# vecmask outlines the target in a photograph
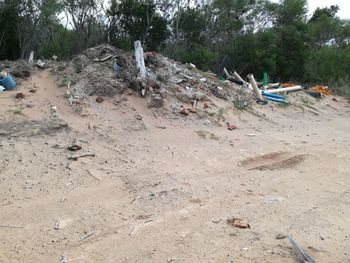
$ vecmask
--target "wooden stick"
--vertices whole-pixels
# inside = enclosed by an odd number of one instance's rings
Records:
[[[88,174],[96,180],[99,181],[100,181],[102,180],[94,175],[93,174],[90,170],[87,170]]]
[[[4,225],[0,225],[0,228],[16,228],[14,229],[21,228],[25,228],[22,226],[16,226]]]
[[[93,153],[88,153],[79,155],[68,156],[68,160],[72,160],[76,161],[80,158],[87,157],[93,157],[97,156]]]
[[[90,237],[96,233],[94,232],[92,232],[80,238],[80,242],[81,241],[89,237]]]

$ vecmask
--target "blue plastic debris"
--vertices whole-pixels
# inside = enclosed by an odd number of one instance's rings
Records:
[[[6,89],[4,90],[11,90],[15,88],[16,86],[16,82],[13,77],[9,74],[8,73],[6,77],[4,77],[0,76],[0,86],[2,86]]]

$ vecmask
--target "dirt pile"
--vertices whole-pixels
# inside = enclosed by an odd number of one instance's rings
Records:
[[[76,89],[81,88],[87,95],[94,95],[111,96],[123,93],[127,87],[133,90],[140,91],[139,84],[136,79],[137,72],[135,59],[132,53],[128,53],[117,49],[109,45],[102,45],[86,50],[74,58],[69,62],[56,63],[53,70],[60,78],[61,87],[67,85],[69,81]],[[204,99],[205,97],[214,95],[220,98],[227,99],[232,95],[228,88],[234,85],[227,82],[219,82],[214,73],[206,73],[190,66],[179,63],[153,52],[149,52],[145,54],[145,63],[147,68],[148,78],[147,89],[150,94],[158,93],[164,96],[165,93],[175,95],[176,98],[180,92],[186,94],[183,100],[192,99]],[[120,72],[116,72],[114,68],[116,62],[120,67]],[[227,88],[218,87],[223,86]]]

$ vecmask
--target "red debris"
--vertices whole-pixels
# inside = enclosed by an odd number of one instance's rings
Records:
[[[197,110],[192,108],[187,108],[188,112],[193,113],[197,113]]]
[[[242,219],[236,218],[229,218],[231,219],[227,219],[227,224],[231,226],[236,228],[247,229],[251,228],[248,222],[248,221]]]
[[[234,124],[227,123],[227,126],[228,130],[232,131],[233,130],[237,129],[237,126],[233,125]]]
[[[101,96],[98,96],[96,99],[97,104],[98,103],[102,103],[104,100],[105,99]]]
[[[21,99],[25,98],[25,94],[21,92],[22,93],[18,93],[14,96],[16,97],[14,98]]]
[[[189,115],[189,113],[188,109],[184,108],[182,108],[179,112],[179,113],[184,115],[187,116]]]
[[[210,108],[208,104],[209,103],[204,103],[203,108],[206,109]]]

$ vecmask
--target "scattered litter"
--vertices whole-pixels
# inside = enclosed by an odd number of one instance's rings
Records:
[[[276,89],[273,89],[265,91],[265,95],[266,93],[269,94],[273,94],[278,93],[289,92],[302,90],[304,88],[301,86],[294,86],[290,87]]]
[[[136,225],[132,226],[129,232],[129,236],[131,236],[136,226],[134,226]]]
[[[288,82],[286,83],[282,83],[281,86],[284,87],[291,87],[296,86],[298,85],[292,82]]]
[[[232,131],[233,130],[237,129],[237,126],[234,125],[227,122],[227,124],[226,122],[228,130]]]
[[[217,224],[219,224],[221,221],[221,219],[212,218],[212,223]]]
[[[187,108],[188,112],[191,113],[197,113],[197,110],[192,108]]]
[[[274,237],[279,240],[287,238],[287,235],[279,233]]]
[[[50,107],[51,112],[55,113],[56,111],[57,113],[57,107],[55,106],[51,106],[51,109]]]
[[[66,148],[70,151],[75,151],[73,152],[78,151],[82,149],[82,146],[74,142],[74,143]]]
[[[183,108],[178,112],[181,114],[187,116],[189,115],[189,113],[188,109],[184,108]]]
[[[329,87],[318,86],[313,87],[311,89],[312,91],[320,93],[326,95],[331,95],[332,93],[332,91],[327,88]]]
[[[16,93],[15,98],[17,99],[21,99],[25,98],[25,94],[21,92],[20,93]]]
[[[265,203],[279,203],[283,201],[284,199],[283,197],[279,196],[274,196],[276,197],[271,197],[266,200],[265,199]]]
[[[189,62],[190,67],[194,69],[196,69],[196,66],[194,64],[190,63]]]
[[[288,239],[292,245],[294,249],[295,250],[302,261],[304,263],[316,263],[316,261],[311,258],[301,247],[295,239],[290,235],[288,235]]]
[[[36,66],[40,68],[44,68],[45,66],[45,62],[39,59],[36,64]]]
[[[19,228],[17,229],[21,228],[25,228],[22,226],[18,226],[4,225],[0,225],[0,228],[11,228],[16,229]]]
[[[3,71],[1,72],[0,73],[0,85],[6,89],[4,90],[11,90],[15,88],[17,84],[13,77],[11,75],[4,71]]]
[[[5,87],[4,87],[0,85],[0,92],[5,91]]]
[[[82,236],[80,239],[80,241],[84,240],[90,237],[96,233],[94,231],[90,233],[85,235],[86,236]]]
[[[304,90],[305,93],[315,98],[321,98],[321,93],[319,92],[317,92],[309,90]]]
[[[251,228],[248,222],[248,221],[241,219],[233,217],[234,218],[227,219],[227,224],[236,228],[245,229]]]
[[[209,103],[204,103],[203,106],[204,109],[206,109],[210,108],[208,104]]]
[[[55,230],[60,230],[60,222],[61,221],[57,220],[54,227]]]
[[[122,67],[117,63],[115,63],[113,67],[115,72],[117,73],[117,76],[121,71]]]
[[[88,174],[96,180],[99,181],[101,181],[101,179],[94,175],[92,171],[88,170],[87,169]]]
[[[76,161],[80,158],[87,157],[93,157],[97,156],[93,153],[88,153],[79,155],[68,156],[68,160],[71,160]]]
[[[98,103],[102,103],[104,100],[105,99],[101,96],[98,96],[96,99],[97,104]]]
[[[256,137],[258,135],[254,134],[248,134],[245,136],[252,137]]]

